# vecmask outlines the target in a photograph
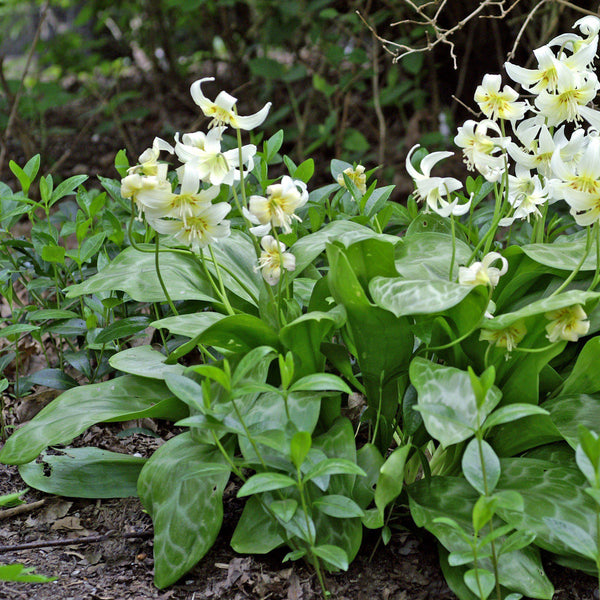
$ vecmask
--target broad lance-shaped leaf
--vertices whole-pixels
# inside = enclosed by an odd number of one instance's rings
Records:
[[[480,410],[480,424],[477,423],[477,409],[476,400],[468,373],[455,368],[438,365],[426,359],[416,358],[411,363],[409,374],[411,381],[418,393],[418,402],[415,408],[421,412],[425,426],[430,435],[446,447],[467,439],[473,435],[477,428],[500,401],[501,393],[494,385],[488,392],[483,405]]]
[[[550,419],[568,444],[575,449],[579,443],[579,427],[582,425],[600,435],[600,394],[589,395],[585,394],[562,395],[542,403],[542,407],[550,412]]]
[[[137,479],[147,459],[95,448],[69,448],[59,455],[43,454],[41,462],[34,461],[20,466],[19,473],[27,485],[50,494],[79,498],[117,498],[137,496]],[[45,474],[47,468],[49,473]]]
[[[409,280],[420,280],[424,278],[432,280],[442,280],[448,283],[450,266],[450,258],[452,254],[452,237],[448,234],[436,232],[420,232],[416,233],[408,233],[396,247],[396,258],[395,263],[398,273]],[[472,252],[471,248],[463,241],[455,239],[455,259],[453,271],[457,275],[459,265],[467,264]],[[424,215],[425,219],[430,220],[435,219],[437,215]]]
[[[160,352],[149,346],[136,346],[117,353],[110,357],[109,362],[110,366],[120,371],[134,375],[156,379],[163,379],[169,374],[181,374],[186,368],[179,364],[165,364],[167,357]]]
[[[369,290],[375,303],[379,306],[392,312],[398,317],[409,315],[417,315],[439,313],[459,304],[469,293],[473,292],[475,288],[448,281],[434,279],[430,280],[410,280],[403,278],[392,278],[376,277],[369,283]]]
[[[567,271],[572,271],[578,267],[585,250],[585,237],[574,240],[565,240],[566,236],[562,236],[557,242],[550,244],[531,244],[522,246],[523,252],[533,260],[546,266]],[[596,267],[596,256],[593,250],[588,255],[583,263],[579,268],[582,271],[593,271]]]
[[[437,522],[436,518],[451,518],[468,533],[472,533],[472,512],[479,495],[465,479],[457,477],[438,476],[421,480],[407,487],[411,514],[417,526],[421,526],[433,533],[444,547],[451,552],[456,553],[466,552],[471,548],[464,539],[454,529],[444,522]],[[554,592],[553,586],[544,573],[539,553],[536,548],[531,546],[517,551],[500,555],[498,562],[500,584],[508,589],[524,594],[531,598],[550,600]],[[479,562],[483,568],[492,570],[492,563],[488,558]],[[496,530],[505,523],[495,516],[494,523]],[[481,550],[491,551],[489,546]]]
[[[136,301],[145,302],[162,302],[166,299],[156,273],[155,258],[153,252],[141,252],[129,247],[116,257],[110,264],[93,276],[79,284],[72,285],[66,289],[67,297],[71,298],[86,294],[91,294],[116,290],[124,291]],[[160,252],[160,264],[161,274],[172,300],[198,300],[211,302],[217,300],[197,257],[170,252]]]
[[[312,263],[325,249],[328,242],[340,239],[341,236],[347,234],[356,234],[365,237],[376,237],[379,235],[370,228],[348,220],[336,220],[314,233],[301,238],[289,249],[296,258],[296,269],[290,274],[293,277],[300,275],[304,269]],[[394,240],[396,244],[400,238],[394,238],[391,236],[385,236],[386,239]]]
[[[600,392],[600,370],[598,367],[598,356],[600,356],[600,336],[596,336],[588,341],[578,355],[572,371],[564,384],[561,395],[570,395],[580,393],[592,394]]]
[[[188,415],[188,408],[169,391],[163,382],[146,378],[128,375],[104,382],[70,389],[54,400],[24,426],[13,433],[0,452],[0,462],[8,464],[21,464],[31,462],[43,449],[56,444],[66,444],[89,427],[100,422],[125,421],[149,417],[167,419],[175,421]]]
[[[487,329],[497,330],[506,328],[518,321],[526,318],[578,304],[583,305],[590,301],[600,299],[600,293],[575,290],[570,290],[557,295],[537,300],[516,311],[496,316],[484,322],[483,327]]]
[[[569,524],[573,526],[569,531],[580,529],[593,535],[595,545],[596,520],[594,500],[583,491],[586,486],[585,478],[578,469],[573,458],[571,463],[565,462],[559,465],[546,460],[522,458],[501,459],[502,472],[497,489],[518,491],[523,499],[525,509],[521,512],[509,511],[499,508],[499,514],[503,519],[519,530],[532,530],[536,535],[535,543],[542,548],[559,555],[584,558],[589,557],[590,541],[581,538],[577,544],[577,536],[568,535],[562,536],[562,532]],[[563,522],[561,529],[549,527],[547,519]],[[541,448],[536,456],[542,456]]]
[[[396,414],[398,406],[396,378],[406,370],[412,353],[414,337],[410,330],[410,324],[407,318],[398,318],[390,312],[371,303],[364,290],[372,277],[379,275],[389,276],[394,269],[392,256],[387,254],[393,250],[393,246],[380,241],[373,243],[368,239],[344,250],[337,245],[329,244],[327,250],[330,266],[328,278],[330,288],[334,299],[345,307],[347,314],[347,325],[351,333],[370,408],[380,419],[377,444],[387,448],[392,431],[385,424],[391,423]],[[379,260],[370,263],[376,254]]]
[[[325,358],[320,350],[320,346],[333,330],[341,327],[345,320],[345,311],[340,305],[328,312],[318,311],[312,311],[299,317],[282,328],[279,333],[281,341],[287,350],[291,350],[298,359],[295,365],[295,377],[298,378],[308,374],[321,372],[324,368]]]
[[[159,448],[147,462],[139,477],[138,490],[142,503],[152,517],[154,528],[155,585],[161,589],[175,582],[198,562],[213,545],[221,526],[223,514],[222,494],[230,475],[228,468],[221,473],[213,471],[203,474],[202,467],[204,463],[226,463],[225,459],[214,446],[198,443],[186,432],[175,437]],[[194,475],[186,478],[187,473]]]
[[[256,306],[263,283],[262,277],[255,268],[257,259],[256,253],[253,245],[247,234],[238,230],[232,230],[228,237],[219,239],[219,242],[211,246],[212,250],[219,265],[222,279],[227,290],[251,304]],[[204,248],[203,253],[210,271],[214,273],[211,254],[209,248]]]
[[[188,314],[183,314],[164,318],[151,323],[152,327],[166,329],[175,335],[181,335],[186,337],[193,338],[199,335],[216,322],[226,317],[226,315],[215,312],[207,311]]]

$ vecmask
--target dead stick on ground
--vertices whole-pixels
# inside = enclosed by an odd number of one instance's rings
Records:
[[[96,535],[70,539],[63,539],[33,542],[10,545],[0,545],[0,553],[42,548],[89,544],[102,542],[111,539],[131,539],[148,538],[153,536],[153,531],[148,531],[140,532],[120,533],[116,531],[111,531],[102,535]]]
[[[38,501],[19,505],[12,508],[5,509],[0,512],[0,520],[31,512],[41,507],[46,503],[47,499],[43,499]]]

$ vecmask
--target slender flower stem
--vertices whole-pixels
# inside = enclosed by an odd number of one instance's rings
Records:
[[[453,281],[453,271],[456,253],[456,233],[455,228],[454,215],[450,214],[451,231],[452,241],[452,249],[450,261],[449,274],[449,281]]]
[[[483,479],[483,483],[485,496],[489,496],[489,490],[485,462],[483,455],[483,451],[481,433],[482,432],[478,431],[477,440],[478,448]],[[492,562],[495,581],[497,600],[502,600],[499,581],[498,560],[494,539],[490,542],[492,554]],[[489,521],[490,534],[494,534],[493,518]]]
[[[587,291],[594,291],[600,280],[600,226],[597,220],[594,224],[595,234],[596,263],[596,265],[594,277]]]
[[[171,310],[173,314],[177,316],[178,312],[174,305],[164,281],[160,269],[159,258],[160,254],[159,249],[159,235],[157,231],[155,239],[155,268],[158,279],[163,292]]]
[[[581,269],[590,252],[592,243],[591,229],[589,226],[586,230],[586,243],[584,252],[579,262],[571,273],[567,278],[550,296],[551,297],[555,296],[568,286],[571,282],[574,279]],[[598,228],[598,223],[594,223],[594,227]]]

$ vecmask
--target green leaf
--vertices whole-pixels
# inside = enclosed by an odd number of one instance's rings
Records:
[[[80,315],[77,312],[69,310],[59,309],[39,309],[27,313],[27,319],[30,321],[41,321],[65,319],[76,318]]]
[[[411,514],[417,526],[424,526],[437,537],[440,542],[451,552],[464,552],[470,548],[470,539],[464,540],[456,529],[441,521],[454,520],[458,526],[472,537],[472,513],[478,494],[463,478],[440,476],[419,481],[406,487],[409,497]],[[498,562],[500,584],[508,589],[523,593],[530,597],[551,600],[554,592],[552,585],[544,573],[539,554],[534,548],[529,547],[521,550],[501,555]],[[501,484],[507,467],[502,461],[502,474],[498,489],[503,489]],[[495,528],[503,525],[499,517],[494,517]],[[491,568],[491,562],[483,561],[482,567]],[[522,480],[524,486],[531,485],[527,479]]]
[[[477,409],[476,400],[468,373],[455,368],[438,365],[428,360],[420,358],[415,358],[410,365],[410,378],[418,393],[418,404],[416,408],[421,410],[425,426],[430,435],[446,447],[468,439],[499,402],[502,395],[496,387],[492,387],[487,393],[485,402],[479,412]],[[449,410],[455,417],[451,422],[447,422],[444,417],[440,418],[435,411],[436,407]],[[480,415],[480,423],[476,423],[478,411]]]
[[[57,245],[47,245],[42,248],[40,256],[44,261],[52,263],[65,264],[65,256],[66,250],[64,247]]]
[[[304,462],[310,450],[312,443],[312,438],[310,433],[305,431],[298,431],[293,435],[291,442],[291,460],[298,470]]]
[[[76,175],[67,179],[59,184],[55,189],[52,194],[50,201],[50,206],[52,205],[64,197],[73,193],[75,189],[88,179],[88,175]]]
[[[506,328],[518,321],[526,318],[578,304],[582,305],[589,301],[594,300],[600,297],[600,293],[575,290],[570,290],[560,294],[540,299],[529,303],[521,309],[512,312],[499,315],[485,321],[481,326],[486,329],[497,330]]]
[[[500,461],[491,446],[484,440],[478,441],[474,439],[470,441],[465,450],[462,459],[462,470],[465,477],[470,484],[481,494],[489,496],[494,490],[498,482],[500,475]]]
[[[425,278],[432,280],[442,280],[448,283],[453,244],[451,235],[437,232],[417,232],[406,235],[396,247],[396,258],[395,263],[398,273],[409,280],[421,280]],[[455,260],[452,273],[458,273],[458,267],[462,264],[467,264],[471,256],[472,250],[467,244],[459,239],[455,239]],[[423,216],[429,221],[435,221],[435,215],[430,214]]]
[[[24,481],[30,486],[46,493],[77,498],[119,498],[137,496],[137,479],[147,459],[94,448],[71,448],[58,455],[42,454],[41,460],[20,465],[19,472]]]
[[[494,516],[497,504],[497,499],[493,496],[480,496],[475,503],[472,513],[472,522],[474,531],[479,532],[489,523]]]
[[[142,331],[148,327],[151,319],[147,316],[136,316],[120,319],[113,322],[99,332],[94,341],[97,344],[104,344],[114,340],[133,335]]]
[[[22,189],[25,196],[27,196],[32,180],[26,172],[16,163],[12,159],[9,162],[9,167],[12,172],[18,179]]]
[[[175,335],[179,335],[191,338],[195,338],[202,333],[208,328],[220,320],[226,318],[226,315],[220,313],[207,311],[168,317],[153,322],[149,325],[156,328],[166,329]]]
[[[279,518],[286,524],[294,515],[296,511],[298,506],[298,502],[291,498],[287,498],[289,499],[275,501],[271,503],[269,507],[276,515]]]
[[[349,565],[347,553],[343,549],[332,545],[321,545],[312,548],[312,552],[317,556],[321,558],[331,565],[338,569],[346,571]]]
[[[595,561],[598,552],[596,542],[588,532],[574,523],[549,517],[544,517],[544,521],[553,534],[559,537],[562,542],[574,551],[582,554]]]
[[[510,535],[500,546],[498,552],[500,554],[508,553],[519,550],[528,546],[534,542],[536,536],[534,532],[524,530],[517,531]]]
[[[140,475],[138,486],[139,497],[152,518],[154,527],[154,539],[155,583],[159,590],[172,584],[197,563],[213,545],[221,526],[223,515],[222,495],[229,478],[229,471],[203,476],[185,477],[186,473],[195,472],[205,463],[225,462],[223,456],[213,447],[194,441],[188,432],[173,438],[160,447],[147,462]]]
[[[186,369],[182,365],[176,364],[165,364],[167,357],[150,346],[139,346],[124,350],[110,357],[109,363],[113,368],[133,375],[137,375],[154,379],[164,379],[167,374],[180,374]]]
[[[164,302],[166,299],[156,273],[154,253],[140,252],[129,246],[108,265],[96,274],[83,282],[66,288],[66,296],[71,298],[87,294],[117,290],[124,291],[138,302]],[[160,257],[161,275],[173,301],[188,300],[215,301],[215,296],[196,257],[168,252],[161,252]]]
[[[588,341],[578,355],[573,369],[564,384],[561,395],[570,395],[582,393],[592,394],[600,391],[600,371],[598,368],[598,357],[600,353],[600,336],[596,336]]]
[[[246,501],[242,514],[233,534],[230,544],[234,551],[243,554],[265,554],[284,544],[285,540],[281,535],[281,528],[275,519],[263,509],[258,497],[252,496]]]
[[[339,377],[335,375],[327,373],[316,373],[314,374],[305,376],[297,381],[289,388],[290,392],[299,391],[339,391],[350,394],[352,391],[344,381]]]
[[[321,496],[321,497],[313,501],[312,505],[325,514],[333,517],[346,519],[349,518],[362,517],[365,513],[361,507],[353,500],[345,496],[334,494]]]
[[[296,481],[289,476],[279,473],[268,473],[259,473],[252,476],[244,483],[237,493],[237,497],[242,497],[268,491],[286,488],[292,486],[296,486]]]
[[[60,369],[43,369],[21,379],[22,382],[26,378],[27,382],[48,387],[53,389],[64,390],[70,389],[78,386],[77,381]]]
[[[540,264],[557,269],[568,271],[574,271],[578,266],[580,271],[590,271],[596,268],[595,252],[590,252],[581,266],[579,264],[584,253],[586,243],[585,236],[575,240],[567,240],[565,236],[561,236],[555,243],[549,244],[528,244],[521,247],[523,252],[531,259]]]
[[[24,334],[41,329],[37,326],[25,324],[14,324],[0,329],[0,338],[7,338],[11,341],[14,341],[20,337]]]
[[[579,427],[583,425],[590,430],[600,434],[600,394],[591,395],[585,394],[578,394],[574,395],[562,395],[544,402],[541,406],[551,414],[549,418],[556,428],[571,447],[575,449],[579,443],[580,436]]]
[[[321,345],[334,329],[341,327],[345,319],[345,315],[342,307],[338,307],[328,312],[313,310],[299,317],[282,328],[279,333],[280,339],[286,348],[292,351],[297,358],[296,363],[297,377],[309,374],[322,372],[325,365],[325,359],[320,350]]]
[[[379,475],[375,489],[374,500],[378,509],[382,513],[387,505],[398,497],[402,491],[404,480],[404,470],[409,450],[412,447],[408,444],[395,449],[380,468]]]
[[[468,588],[482,600],[486,600],[494,588],[495,584],[495,578],[492,572],[485,569],[477,568],[479,569],[471,569],[464,574],[464,581]]]
[[[549,527],[547,518],[572,525],[571,532],[577,528],[587,532],[594,532],[596,525],[596,508],[594,502],[583,490],[586,480],[573,463],[557,465],[549,461],[529,458],[513,458],[501,460],[502,472],[498,486],[498,490],[512,490],[520,493],[524,503],[523,511],[517,512],[498,507],[498,512],[503,519],[518,530],[528,530],[536,534],[535,544],[558,555],[584,557],[589,558],[590,554],[589,542],[586,538],[576,539],[565,532],[567,526],[563,525],[559,528]]]
[[[284,136],[284,131],[281,129],[278,131],[265,142],[266,150],[266,162],[269,163],[271,162],[281,147],[283,142]]]
[[[403,277],[388,278],[376,277],[369,283],[369,290],[375,303],[379,306],[392,312],[398,317],[410,315],[439,313],[459,304],[467,295],[476,290],[473,286],[467,286],[448,281],[438,280],[408,280]]]
[[[314,173],[315,167],[313,158],[309,158],[304,161],[297,167],[293,176],[296,179],[298,179],[306,183],[310,180]]]
[[[529,404],[513,404],[501,407],[488,416],[483,425],[485,431],[499,425],[507,423],[511,423],[519,419],[530,416],[539,415],[549,415],[548,411],[540,407]]]
[[[345,474],[365,476],[365,472],[355,463],[347,459],[333,458],[328,458],[310,469],[304,476],[304,481],[308,481],[324,475]]]
[[[0,565],[0,581],[10,581],[30,583],[45,583],[55,581],[57,577],[48,577],[36,574],[33,572],[33,568],[27,568],[21,564],[11,564],[7,565]]]
[[[77,387],[66,391],[44,408],[28,423],[14,432],[0,452],[0,461],[9,464],[22,464],[32,461],[46,447],[69,442],[92,425],[100,422],[125,421],[150,417],[177,420],[187,415],[187,407],[172,396],[162,382],[135,376],[125,376],[100,383]]]

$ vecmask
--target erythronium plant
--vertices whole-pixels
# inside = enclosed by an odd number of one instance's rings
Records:
[[[600,434],[600,308],[600,232],[597,112],[586,105],[599,88],[592,64],[598,41],[599,19],[587,17],[575,23],[580,32],[558,37],[536,52],[537,70],[507,64],[508,75],[529,93],[525,101],[497,75],[487,75],[474,96],[485,118],[463,124],[455,138],[469,168],[479,172],[464,183],[437,173],[451,153],[412,148],[405,164],[417,187],[406,208],[388,201],[393,187],[379,187],[363,166],[331,161],[332,184],[310,190],[314,164],[310,158],[299,165],[280,153],[283,131],[255,145],[269,106],[246,118],[237,115],[237,100],[223,91],[211,102],[202,88],[210,78],[192,84],[192,97],[210,120],[208,131],[177,135],[173,144],[159,139],[130,167],[119,153],[120,185],[103,180],[118,200],[130,202],[129,248],[65,291],[68,298],[102,302],[116,293],[125,301],[161,304],[152,326],[161,334],[162,345],[132,347],[112,354],[110,364],[120,376],[65,392],[9,438],[0,455],[0,461],[19,465],[27,485],[73,496],[138,495],[154,521],[155,582],[161,588],[172,584],[204,556],[218,535],[223,514],[222,492],[232,476],[246,505],[230,543],[240,553],[263,553],[287,545],[286,560],[304,559],[312,565],[326,597],[326,571],[346,569],[359,550],[364,527],[381,529],[384,544],[391,539],[394,507],[408,504],[414,522],[437,536],[445,579],[460,598],[551,598],[554,591],[541,566],[540,549],[550,552],[562,564],[596,573],[598,565],[596,437]],[[164,418],[186,428],[146,460],[87,448],[47,455],[46,448],[66,444],[95,422]],[[351,421],[346,410],[349,397],[361,399],[361,417]],[[111,474],[111,487],[97,485],[99,472]],[[36,459],[40,452],[52,468],[48,477]],[[77,486],[63,474],[78,471]]]

